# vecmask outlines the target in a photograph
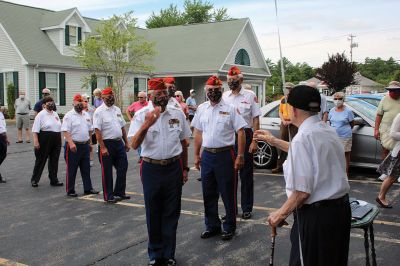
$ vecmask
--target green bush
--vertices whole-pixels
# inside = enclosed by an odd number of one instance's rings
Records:
[[[16,97],[15,92],[15,87],[14,85],[10,83],[7,87],[7,97],[8,115],[10,119],[13,119],[15,116],[15,110],[14,105]]]

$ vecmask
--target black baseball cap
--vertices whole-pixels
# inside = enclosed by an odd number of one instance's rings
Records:
[[[287,100],[288,103],[295,108],[296,108],[307,111],[316,112],[318,112],[322,109],[320,108],[321,102],[321,98],[320,94],[317,89],[314,88],[307,85],[298,85],[291,89],[289,94]]]

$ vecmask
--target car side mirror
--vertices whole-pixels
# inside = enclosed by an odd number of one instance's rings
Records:
[[[354,125],[357,125],[362,126],[366,125],[366,122],[361,117],[358,117],[354,118]]]

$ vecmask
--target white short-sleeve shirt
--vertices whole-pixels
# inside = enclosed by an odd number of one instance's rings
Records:
[[[32,128],[32,132],[36,133],[40,133],[40,131],[59,132],[61,132],[61,122],[57,112],[53,111],[50,112],[45,109],[43,109],[43,110],[39,112],[35,118]]]
[[[293,139],[289,149],[287,159],[283,165],[286,184],[286,191],[288,198],[295,191],[300,191],[310,194],[309,198],[306,200],[305,204],[309,204],[323,200],[336,199],[341,197],[348,193],[350,189],[346,173],[344,149],[334,129],[319,119],[318,114],[306,119],[300,126],[296,135]]]
[[[202,146],[209,148],[219,148],[229,146],[233,146],[235,143],[235,133],[242,128],[246,127],[247,123],[239,113],[237,109],[221,100],[217,105],[213,106],[207,101],[199,106],[192,121],[191,126],[202,132]]]
[[[104,140],[122,138],[122,129],[126,123],[121,112],[120,108],[115,106],[107,107],[104,103],[98,107],[95,111],[93,117],[93,125],[94,129],[97,129],[101,131],[102,137]]]
[[[7,132],[6,127],[6,122],[4,116],[2,112],[0,112],[0,134],[6,133]]]
[[[191,133],[188,123],[185,116],[181,110],[168,106],[167,106],[166,110],[162,113],[155,123],[149,128],[141,145],[141,156],[151,158],[151,159],[162,160],[171,158],[181,154],[182,150],[181,141],[188,138]],[[155,108],[151,105],[140,109],[135,115],[131,123],[128,134],[128,138],[133,137],[139,130],[144,123],[146,114]]]
[[[253,118],[257,117],[261,115],[261,113],[257,98],[254,92],[250,90],[247,90],[242,87],[238,94],[234,95],[231,90],[227,91],[223,93],[223,100],[228,104],[232,105],[239,110],[240,113],[246,122],[247,123],[246,128],[253,128]]]
[[[61,127],[61,131],[70,133],[73,141],[84,142],[90,140],[90,133],[93,129],[91,118],[89,113],[84,111],[80,114],[73,109],[64,116],[62,125]]]

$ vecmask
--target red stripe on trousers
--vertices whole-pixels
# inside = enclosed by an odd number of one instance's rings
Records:
[[[102,177],[103,193],[103,197],[106,202],[108,199],[108,197],[106,185],[107,184],[105,180],[105,176],[104,169],[103,160],[102,156],[103,157],[101,153],[101,148],[100,151],[100,160],[102,173]]]
[[[235,162],[236,158],[235,157],[234,151],[232,148],[230,151],[233,163],[234,178],[233,182],[234,181],[234,213],[236,216],[237,212],[237,180],[237,172],[234,167],[235,167]],[[236,219],[235,220],[236,222]]]
[[[66,147],[66,193],[70,192],[68,191],[69,187],[69,169],[68,171],[69,167],[69,146],[67,142]]]

